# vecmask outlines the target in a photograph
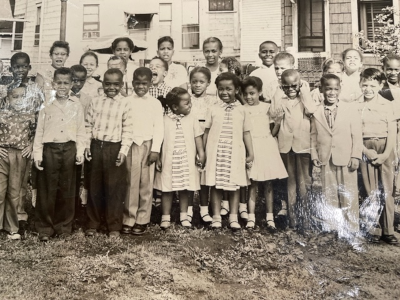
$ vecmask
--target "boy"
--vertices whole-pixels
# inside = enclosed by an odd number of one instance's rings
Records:
[[[156,56],[150,62],[149,69],[150,69],[152,73],[151,84],[149,88],[149,93],[152,97],[156,98],[160,97],[160,96],[165,98],[166,96],[172,89],[171,87],[166,85],[164,81],[165,78],[168,72],[168,64],[167,62],[162,60],[161,58]]]
[[[266,95],[267,93],[267,86],[269,82],[273,81],[277,81],[277,76],[275,72],[274,59],[276,55],[277,55],[279,51],[278,47],[276,43],[272,41],[265,41],[259,45],[259,51],[258,55],[262,63],[261,67],[253,71],[249,76],[255,76],[261,79],[263,83],[263,94]]]
[[[400,75],[400,57],[395,54],[391,54],[383,58],[383,70],[385,75],[387,79],[384,84],[382,90],[380,91],[380,95],[389,101],[393,101],[394,99],[393,91],[395,90],[397,95],[399,93],[398,89],[400,89],[398,76]]]
[[[24,182],[25,176],[30,165],[30,157],[32,150],[32,144],[35,132],[37,117],[35,111],[25,111],[25,87],[19,87],[15,88],[11,88],[8,92],[4,108],[0,112],[0,228],[9,232],[8,239],[17,240],[21,239],[19,232],[18,208],[20,205],[20,197],[22,186],[27,186]]]
[[[107,63],[107,68],[110,69],[114,68],[118,69],[122,72],[123,76],[123,87],[120,92],[122,96],[126,97],[127,96],[132,94],[133,89],[131,85],[131,81],[128,77],[127,70],[127,63],[126,59],[120,56],[111,56]]]
[[[54,71],[53,87],[56,92],[54,101],[45,106],[40,112],[33,150],[35,166],[39,171],[37,175],[37,181],[38,195],[35,214],[37,219],[35,225],[39,235],[39,241],[47,242],[52,235],[68,236],[71,232],[74,215],[75,179],[76,174],[75,163],[79,165],[83,163],[83,156],[85,139],[84,114],[82,106],[78,100],[70,98],[70,90],[72,86],[72,73],[70,69],[62,67]]]
[[[283,115],[278,135],[278,144],[282,159],[285,165],[288,174],[287,185],[287,195],[288,203],[282,202],[282,210],[277,214],[285,216],[288,209],[289,217],[289,228],[297,228],[300,210],[297,207],[297,195],[296,190],[299,190],[299,197],[305,210],[307,210],[307,187],[311,186],[310,167],[310,115],[315,111],[316,107],[315,103],[312,99],[308,88],[303,85],[298,71],[292,69],[281,72],[281,89],[275,95],[274,99],[278,97],[280,102]],[[274,67],[280,67],[279,60]]]
[[[163,109],[159,101],[148,93],[154,72],[147,68],[142,67],[135,70],[133,77],[134,94],[130,100],[132,109],[130,113],[133,120],[133,143],[127,158],[127,164],[130,175],[128,194],[125,202],[122,233],[132,233],[136,235],[140,235],[144,233],[146,229],[146,225],[150,222],[152,203],[152,196],[155,165],[153,163],[157,161],[163,139]]]
[[[108,229],[110,237],[116,238],[120,236],[120,231],[122,227],[123,205],[126,196],[127,174],[127,167],[125,161],[127,154],[132,143],[132,118],[130,112],[131,99],[120,96],[120,91],[123,86],[123,73],[118,69],[113,68],[105,71],[103,83],[104,96],[94,98],[90,104],[85,123],[89,139],[85,151],[85,158],[91,162],[91,167],[89,183],[90,188],[87,207],[88,221],[86,236],[92,237],[100,226],[103,219]]]
[[[325,99],[314,113],[311,119],[311,156],[314,167],[321,168],[322,196],[320,210],[323,231],[338,231],[339,237],[354,238],[359,231],[359,217],[357,171],[362,155],[363,145],[361,120],[355,105],[338,100],[340,92],[340,78],[333,74],[325,74],[321,79],[321,91]]]

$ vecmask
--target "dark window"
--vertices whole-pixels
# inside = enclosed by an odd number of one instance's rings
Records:
[[[324,1],[318,0],[304,0],[300,1],[297,1],[298,5],[298,42],[299,52],[325,52],[324,20]]]
[[[375,42],[375,32],[378,28],[383,26],[383,24],[377,23],[375,19],[377,15],[382,14],[382,9],[393,5],[393,1],[389,0],[380,0],[378,1],[359,1],[359,30],[364,32],[366,38],[371,41]]]
[[[41,6],[38,6],[37,9],[37,16],[35,28],[34,45],[34,46],[38,46],[40,42],[40,34],[41,16]]]
[[[22,41],[24,25],[24,22],[16,22],[15,36],[14,45],[14,50],[22,50]]]
[[[209,11],[233,11],[233,0],[209,0]]]

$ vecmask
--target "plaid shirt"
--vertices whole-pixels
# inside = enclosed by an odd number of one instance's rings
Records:
[[[96,139],[101,141],[114,142],[121,142],[121,146],[120,153],[127,155],[129,149],[133,141],[132,134],[133,136],[133,122],[130,111],[130,103],[131,99],[128,97],[126,98],[120,95],[118,95],[113,98],[109,98],[105,96],[93,98],[89,106],[86,118],[86,129],[89,139],[86,147],[90,148],[91,139]]]
[[[169,86],[167,86],[164,82],[156,86],[151,86],[149,89],[149,95],[150,95],[155,98],[157,98],[160,96],[164,97],[165,99],[166,95],[173,89]]]

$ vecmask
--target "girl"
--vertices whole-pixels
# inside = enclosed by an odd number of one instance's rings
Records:
[[[102,87],[102,85],[100,81],[93,76],[98,67],[98,57],[95,53],[91,51],[87,51],[81,56],[79,64],[86,68],[87,72],[87,76],[86,81],[81,91],[88,95],[92,97],[95,97],[99,95],[99,91]]]
[[[278,133],[282,116],[276,119],[276,123],[271,123],[269,114],[270,104],[268,103],[260,102],[260,97],[262,100],[262,81],[257,77],[250,76],[242,82],[242,88],[245,101],[246,101],[245,108],[252,125],[251,133],[254,152],[254,158],[253,167],[248,171],[251,182],[249,190],[248,212],[249,212],[246,228],[253,229],[255,225],[255,205],[257,194],[258,183],[264,184],[264,191],[266,202],[266,214],[267,228],[272,232],[276,231],[273,215],[273,197],[272,180],[287,178],[288,176],[280,155],[276,139],[274,138]],[[273,124],[271,131],[270,124]]]
[[[173,39],[169,36],[163,36],[158,41],[158,46],[157,55],[166,62],[168,63],[168,71],[167,75],[164,80],[167,85],[171,87],[181,87],[185,89],[188,89],[187,83],[187,79],[188,75],[186,70],[184,66],[180,64],[173,63],[172,58],[174,51],[174,43]]]
[[[205,161],[205,156],[202,138],[203,132],[200,127],[197,119],[193,114],[189,114],[191,110],[191,98],[187,91],[181,88],[177,87],[169,92],[165,100],[165,106],[169,108],[164,118],[164,140],[160,156],[156,166],[157,171],[162,172],[157,174],[158,178],[155,184],[157,189],[162,191],[162,217],[160,227],[163,229],[170,227],[170,215],[174,191],[178,191],[180,195],[180,221],[182,226],[189,228],[193,226],[187,217],[188,202],[190,195],[195,191],[200,189],[200,178],[198,170],[196,166],[203,168]]]
[[[209,108],[217,103],[216,97],[214,96],[207,95],[207,88],[210,86],[211,74],[210,70],[205,67],[195,67],[190,73],[190,83],[192,98],[192,109],[191,113],[198,119],[201,128],[204,132],[205,118],[206,120],[206,113]],[[209,188],[202,183],[200,191],[200,213],[202,221],[206,223],[211,223],[212,219],[209,214],[208,207],[208,202]],[[189,203],[189,207],[188,212],[192,211],[193,203]]]
[[[203,41],[203,54],[206,60],[205,67],[209,69],[211,73],[211,83],[207,90],[207,95],[217,96],[217,91],[215,83],[215,80],[220,73],[219,67],[219,60],[223,51],[223,46],[221,40],[215,37],[210,37]]]
[[[350,48],[345,50],[342,54],[342,59],[344,63],[344,71],[342,77],[341,76],[342,81],[340,99],[346,102],[352,102],[356,100],[363,95],[359,87],[360,75],[360,70],[362,66],[363,57],[361,52],[358,49]]]
[[[216,80],[218,95],[222,103],[217,104],[208,110],[205,125],[204,142],[206,149],[207,162],[205,170],[203,174],[206,185],[211,187],[211,201],[213,212],[212,228],[221,228],[221,202],[223,191],[228,191],[230,206],[229,225],[232,230],[237,230],[241,228],[237,217],[241,186],[247,186],[246,167],[251,168],[254,155],[250,132],[250,123],[244,108],[236,99],[236,95],[239,91],[240,87],[240,81],[234,74],[226,72],[219,75]]]
[[[367,237],[370,242],[379,243],[380,239],[390,244],[397,244],[398,240],[394,235],[394,201],[393,194],[394,168],[393,164],[396,160],[394,151],[394,147],[396,139],[396,125],[392,103],[388,101],[378,94],[381,89],[386,78],[382,72],[374,68],[368,68],[361,73],[360,87],[363,94],[363,98],[359,104],[359,111],[362,119],[363,137],[364,148],[363,149],[363,159],[360,164],[361,172],[364,185],[368,197],[376,196],[381,206],[376,213],[373,219],[374,223],[368,230]],[[373,211],[372,206],[369,210],[367,211]]]

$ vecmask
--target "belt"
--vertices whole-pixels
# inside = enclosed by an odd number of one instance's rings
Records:
[[[204,119],[199,119],[201,120],[197,120],[202,123],[202,122],[206,122],[205,121]]]
[[[93,139],[90,141],[96,144],[100,145],[100,147],[103,147],[105,145],[116,145],[122,143],[120,142],[114,142],[104,141],[96,139]]]
[[[73,144],[75,144],[75,141],[68,141],[66,142],[58,142],[60,143],[53,142],[43,143],[44,145],[49,146],[63,146]]]
[[[376,140],[376,141],[380,140],[384,140],[385,139],[386,141],[387,137],[370,137],[368,138],[363,138],[363,140]]]

